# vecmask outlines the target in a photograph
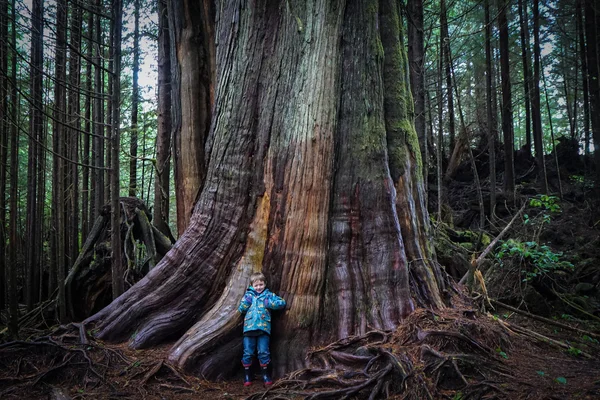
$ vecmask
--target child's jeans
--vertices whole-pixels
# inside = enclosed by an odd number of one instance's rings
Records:
[[[243,336],[243,350],[242,364],[246,367],[252,365],[252,359],[257,349],[258,349],[258,358],[261,366],[265,366],[270,363],[270,353],[269,349],[270,337],[268,334],[262,334],[258,336]]]

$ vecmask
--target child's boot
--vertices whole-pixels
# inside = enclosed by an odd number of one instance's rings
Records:
[[[273,382],[270,376],[268,369],[268,364],[266,365],[261,365],[262,374],[263,378],[264,384],[268,386],[273,384]]]
[[[244,386],[250,386],[252,383],[252,378],[250,370],[250,366],[246,367],[244,367]]]

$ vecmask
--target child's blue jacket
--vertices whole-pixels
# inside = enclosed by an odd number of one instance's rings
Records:
[[[285,300],[271,292],[266,287],[262,293],[257,293],[253,287],[249,286],[239,305],[238,310],[242,314],[246,313],[244,321],[243,333],[255,330],[261,330],[268,334],[271,332],[271,317],[270,310],[274,310],[283,309],[286,305]]]

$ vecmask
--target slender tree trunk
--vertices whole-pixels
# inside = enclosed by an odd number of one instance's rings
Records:
[[[183,333],[168,355],[170,362],[208,376],[226,375],[237,368],[241,334],[237,306],[252,272],[263,269],[271,288],[288,301],[288,309],[275,317],[273,348],[276,371],[290,370],[304,364],[307,347],[374,328],[393,329],[417,306],[441,308],[443,284],[430,244],[418,140],[412,121],[414,111],[408,99],[407,66],[396,2],[334,1],[305,0],[244,2],[240,0],[223,3],[216,16],[216,89],[206,181],[187,229],[164,259],[141,281],[85,323],[95,322],[99,337],[108,340],[130,340],[131,347],[146,347]],[[193,18],[191,22],[202,26],[204,20]]]
[[[121,223],[121,211],[119,199],[120,189],[120,165],[119,161],[120,139],[120,83],[121,61],[121,36],[123,7],[122,0],[113,0],[112,27],[112,52],[111,57],[113,66],[111,79],[112,83],[111,108],[112,113],[111,124],[111,198],[111,240],[112,262],[112,279],[113,299],[119,297],[124,291],[124,268],[122,260]]]
[[[553,128],[552,115],[550,105],[549,98],[545,76],[543,73],[542,78],[544,87],[546,107],[547,107],[548,119],[550,129],[551,137],[552,151],[554,158],[557,174],[557,182],[559,190],[559,196],[561,200],[563,197],[563,192],[561,180],[559,160],[558,159],[558,155],[556,151],[555,142],[555,137]]]
[[[29,123],[29,137],[27,183],[26,241],[32,246],[27,246],[26,253],[26,294],[25,298],[28,310],[32,309],[34,304],[39,300],[35,297],[40,293],[37,285],[39,281],[39,261],[38,256],[40,248],[35,245],[42,241],[37,239],[41,234],[40,229],[41,215],[37,215],[38,207],[39,182],[37,178],[41,167],[38,148],[41,141],[43,126],[43,105],[42,101],[43,75],[43,0],[34,0],[32,4],[31,31],[30,92]]]
[[[134,26],[133,49],[133,83],[131,108],[132,106],[131,121],[130,146],[129,177],[129,187],[128,191],[129,195],[134,197],[138,195],[137,190],[137,168],[138,146],[138,117],[139,99],[140,95],[139,90],[139,68],[140,48],[139,17],[140,7],[139,0],[134,0]]]
[[[18,266],[17,253],[18,244],[17,219],[18,207],[17,203],[18,191],[18,147],[19,135],[17,113],[18,109],[17,76],[17,57],[13,50],[11,58],[11,80],[13,83],[10,93],[10,119],[11,123],[10,136],[10,169],[9,220],[9,231],[8,260],[7,288],[9,312],[8,328],[10,333],[13,337],[17,337],[19,329],[18,320],[17,273]],[[11,8],[12,10],[11,37],[10,42],[13,49],[17,49],[16,24],[16,13],[15,0],[12,0]]]
[[[532,86],[532,109],[533,131],[536,163],[538,168],[538,178],[541,184],[542,193],[548,193],[546,169],[544,159],[542,123],[541,116],[540,81],[541,66],[540,31],[539,0],[533,0],[534,52],[534,70]]]
[[[595,174],[596,178],[595,186],[596,190],[600,191],[600,98],[600,72],[598,50],[598,23],[600,23],[600,6],[597,1],[585,1],[585,8],[586,51],[588,72],[589,76],[589,98],[592,133],[592,137],[594,148],[594,160],[596,168]]]
[[[579,0],[577,3],[576,14],[579,37],[578,35],[580,53],[582,81],[583,101],[583,105],[584,121],[583,125],[584,133],[583,132],[584,140],[584,149],[585,159],[588,158],[590,150],[590,125],[589,102],[589,81],[587,63],[587,56],[585,38],[585,26],[583,20],[583,14],[582,10],[584,6],[585,0]]]
[[[513,198],[515,187],[514,158],[514,138],[511,89],[510,73],[509,44],[509,38],[507,14],[507,9],[509,6],[509,0],[501,0],[498,4],[498,15],[500,55],[502,90],[502,127],[504,142],[504,191],[507,197]]]
[[[9,122],[9,106],[8,99],[9,95],[8,76],[8,44],[9,40],[8,29],[8,0],[0,0],[0,67],[1,71],[0,78],[0,289],[2,292],[0,295],[0,310],[4,310],[7,304],[6,299],[8,291],[6,276],[6,245],[7,241],[6,232],[6,205],[8,152]]]
[[[527,10],[527,0],[518,0],[518,6],[520,27],[521,53],[523,72],[524,102],[525,112],[526,138],[526,143],[524,148],[529,155],[532,155],[531,114],[530,98],[531,96],[531,80],[530,62],[531,58],[529,42],[530,38],[529,34]]]
[[[442,75],[443,65],[443,56],[444,48],[440,40],[439,49],[440,57],[437,66],[437,90],[438,126],[437,149],[437,174],[438,200],[438,220],[441,221],[443,217],[442,212],[443,205],[446,201],[445,197],[443,175],[444,144],[443,137],[443,93],[442,89],[443,85],[443,79]]]
[[[90,165],[90,148],[92,133],[92,101],[93,79],[92,70],[94,27],[94,14],[89,11],[87,22],[87,59],[85,76],[86,88],[86,94],[84,104],[84,118],[85,122],[84,127],[82,158],[83,164]],[[81,239],[84,244],[91,227],[90,222],[93,215],[93,197],[90,196],[91,185],[90,184],[90,168],[84,167],[82,170],[82,198]]]
[[[172,118],[177,216],[177,227],[179,236],[183,233],[188,224],[198,195],[203,186],[206,175],[206,165],[205,145],[209,135],[211,110],[214,99],[214,70],[215,72],[213,2],[209,0],[194,2],[190,0],[174,0],[169,3],[169,17],[171,53],[173,110]],[[201,18],[205,23],[201,25],[195,24],[191,19]],[[206,148],[212,147],[210,142]]]
[[[94,80],[95,92],[95,98],[93,108],[94,132],[95,134],[92,145],[92,154],[95,168],[92,172],[92,181],[94,210],[92,220],[96,219],[105,203],[105,172],[103,169],[105,165],[104,151],[105,147],[104,110],[104,103],[103,96],[105,92],[103,81],[103,57],[101,45],[103,42],[102,26],[100,16],[96,14],[95,21],[95,44],[94,48],[95,56]],[[96,9],[99,13],[103,9],[102,4],[102,0],[96,0]]]
[[[408,53],[410,76],[410,86],[412,95],[414,102],[415,122],[415,126],[423,159],[425,184],[427,180],[428,160],[428,150],[426,130],[424,78],[424,64],[425,60],[424,43],[424,25],[423,4],[423,0],[408,0],[407,4],[408,12]]]
[[[58,316],[61,321],[66,320],[66,310],[64,281],[66,276],[66,243],[65,220],[65,193],[64,180],[65,162],[63,158],[64,142],[65,138],[66,92],[65,84],[66,80],[66,50],[67,4],[66,0],[57,1],[56,32],[55,80],[54,101],[53,148],[55,155],[54,159],[53,190],[54,205],[53,209],[54,217],[54,230],[56,238],[56,277],[58,289]]]
[[[72,5],[70,26],[69,78],[68,105],[68,131],[67,136],[69,145],[65,153],[73,162],[69,164],[66,173],[68,177],[67,197],[67,216],[68,252],[67,271],[72,265],[78,256],[80,247],[79,242],[80,233],[79,224],[80,215],[79,168],[79,148],[81,124],[80,110],[81,50],[82,9],[78,4],[78,0],[72,0]]]
[[[496,136],[496,127],[494,123],[492,108],[492,73],[493,75],[492,66],[491,37],[492,31],[492,24],[490,18],[490,11],[489,0],[485,0],[485,43],[486,65],[486,110],[488,134],[488,145],[490,178],[490,217],[493,221],[495,215],[496,199],[496,157],[495,152]]]
[[[159,35],[158,40],[158,129],[156,143],[156,174],[154,186],[154,196],[153,223],[164,234],[171,237],[169,226],[169,207],[170,193],[169,189],[171,161],[171,132],[172,126],[171,121],[171,62],[168,12],[166,0],[158,0]]]
[[[448,108],[447,112],[448,118],[449,146],[450,152],[452,152],[455,145],[455,127],[454,104],[454,100],[452,90],[452,85],[450,61],[451,59],[450,40],[448,31],[447,12],[445,0],[440,0],[440,39],[444,50],[442,57],[444,64],[444,68],[446,80],[446,92],[448,104]]]

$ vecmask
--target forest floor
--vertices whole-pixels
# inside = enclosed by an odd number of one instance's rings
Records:
[[[10,341],[0,331],[0,399],[215,399],[298,399],[302,398],[397,399],[600,399],[600,201],[589,197],[589,185],[577,175],[564,173],[563,199],[543,197],[524,179],[519,184],[518,200],[500,199],[494,226],[486,232],[487,240],[481,239],[476,226],[478,205],[472,181],[455,181],[448,192],[453,213],[450,223],[433,223],[438,238],[443,234],[452,244],[438,247],[438,258],[457,282],[471,262],[506,225],[522,204],[526,204],[523,213],[489,259],[481,265],[481,279],[472,285],[449,284],[449,308],[438,310],[418,309],[405,320],[395,332],[373,332],[362,337],[348,338],[320,349],[311,349],[308,360],[311,368],[275,379],[274,386],[265,389],[258,374],[252,386],[243,387],[241,372],[230,380],[215,382],[178,371],[165,362],[170,344],[148,350],[131,350],[125,344],[111,345],[89,338],[84,345],[81,339],[86,333],[76,325],[61,328],[24,330],[21,342]],[[550,186],[557,192],[557,182],[550,172]]]

